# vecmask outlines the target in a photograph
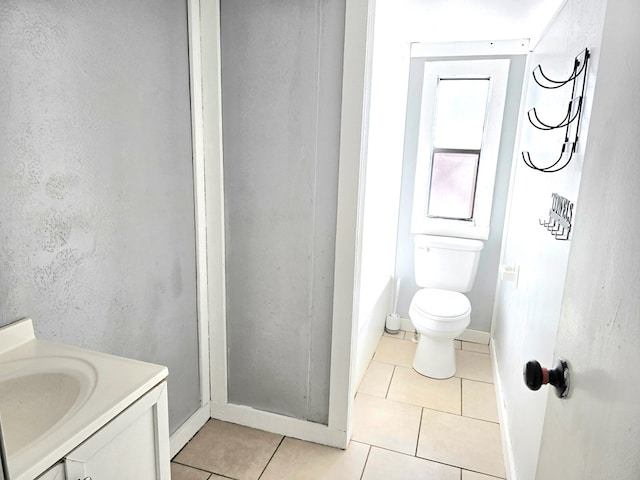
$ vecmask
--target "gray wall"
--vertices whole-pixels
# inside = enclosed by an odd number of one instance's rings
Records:
[[[223,138],[224,154],[226,240],[228,375],[229,402],[325,424],[328,417],[329,378],[340,119],[345,4],[339,0],[307,0],[294,2],[278,0],[221,1]]]
[[[490,332],[502,238],[514,145],[523,81],[525,62],[525,56],[513,56],[509,57],[485,57],[489,58],[511,58],[497,170],[492,209],[489,238],[484,244],[474,288],[467,294],[472,306],[470,329]],[[407,319],[411,298],[419,288],[415,283],[413,259],[413,236],[410,230],[416,161],[417,135],[420,113],[420,102],[408,105],[399,218],[396,260],[396,278],[401,278],[401,285],[397,311]],[[411,77],[409,85],[410,92],[416,92],[419,99],[422,83],[421,74]],[[411,68],[423,73],[424,59],[411,59]],[[455,60],[466,59],[458,56]]]
[[[107,2],[4,0],[0,3],[0,254],[0,326],[29,315],[40,338],[167,365],[170,371],[169,386],[170,423],[172,432],[199,407],[199,395],[193,192],[186,3],[182,0],[111,0]]]

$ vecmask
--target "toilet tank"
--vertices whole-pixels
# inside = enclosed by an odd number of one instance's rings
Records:
[[[455,291],[464,293],[470,291],[473,286],[479,262],[480,254],[484,244],[478,240],[438,236],[422,235],[415,235],[414,240],[414,259],[415,277],[417,285],[423,288],[435,288]]]

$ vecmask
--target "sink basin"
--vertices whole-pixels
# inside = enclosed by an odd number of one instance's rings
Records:
[[[96,371],[88,362],[77,358],[61,356],[49,356],[36,359],[24,359],[0,363],[0,416],[6,445],[7,455],[11,457],[34,443],[80,409],[90,396],[96,384]]]
[[[6,451],[6,468],[12,480],[32,480],[63,459],[127,408],[167,377],[168,372],[166,367],[37,339],[31,319],[26,318],[0,328],[0,421],[2,425],[0,448]],[[0,480],[4,477],[0,464]]]

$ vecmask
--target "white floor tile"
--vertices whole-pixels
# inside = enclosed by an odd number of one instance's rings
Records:
[[[419,374],[415,370],[403,367],[396,367],[387,397],[389,399],[405,403],[453,413],[457,414],[461,414],[461,379],[455,377],[441,380],[429,378]]]
[[[416,344],[410,341],[386,337],[383,336],[380,341],[377,348],[373,360],[379,362],[402,366],[411,368],[415,354]]]
[[[360,480],[370,447],[364,444],[356,442],[351,442],[347,450],[342,450],[291,438],[285,438],[259,480]]]
[[[374,447],[372,447],[367,463],[362,480],[381,480],[404,479],[408,480],[419,479],[456,480],[460,480],[460,469],[411,456],[406,455]]]
[[[420,407],[361,394],[357,394],[354,405],[354,425],[352,439],[356,441],[412,455],[415,453],[420,425],[421,409]]]
[[[493,383],[493,374],[491,361],[491,357],[485,354],[460,350],[456,350],[456,371],[455,376],[461,378],[466,378],[472,380],[480,381],[489,383]]]
[[[358,389],[359,392],[369,395],[384,398],[386,397],[394,370],[396,367],[390,364],[372,361],[369,366],[361,383]]]
[[[501,438],[499,425],[494,423],[431,410],[424,409],[417,452],[417,456],[435,461],[494,476],[504,477],[505,473],[503,459]]]
[[[465,379],[462,379],[462,415],[497,423],[499,421],[498,416],[496,399],[495,386],[492,384]]]

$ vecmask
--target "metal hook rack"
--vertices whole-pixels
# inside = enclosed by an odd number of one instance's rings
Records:
[[[539,224],[543,226],[554,236],[556,240],[569,240],[569,236],[572,228],[573,209],[574,207],[574,203],[556,193],[552,193],[552,206],[549,212],[549,219],[547,220],[539,219]]]
[[[528,151],[522,151],[523,162],[529,167],[535,170],[547,173],[557,172],[565,168],[571,161],[576,150],[579,137],[579,132],[586,82],[586,73],[590,54],[586,48],[575,57],[571,75],[565,80],[560,81],[552,79],[545,75],[540,64],[533,70],[532,75],[536,83],[544,89],[556,89],[572,83],[571,95],[566,114],[560,122],[553,124],[541,120],[535,107],[527,112],[527,116],[531,125],[540,130],[547,131],[565,128],[564,140],[559,157],[555,162],[545,167],[540,167],[533,162]]]
[[[527,114],[529,121],[534,127],[540,130],[551,130],[566,127],[579,117],[577,116],[581,113],[582,107],[582,95],[571,100],[565,116],[558,124],[553,125],[549,125],[541,120],[538,115],[535,107],[528,111]],[[575,113],[571,113],[575,110]]]
[[[561,170],[567,166],[570,162],[576,149],[576,142],[566,142],[562,145],[560,154],[557,160],[552,164],[544,168],[537,167],[532,161],[528,151],[523,151],[522,154],[524,162],[530,168],[547,173],[554,173]],[[568,157],[564,158],[566,154]],[[564,159],[563,163],[560,162]]]
[[[558,81],[551,79],[543,73],[541,65],[539,65],[533,70],[532,75],[537,84],[543,88],[548,89],[555,89],[563,86],[576,79],[582,74],[586,67],[586,61],[581,62],[580,58],[586,51],[586,58],[588,58],[589,53],[587,49],[584,49],[574,60],[574,66],[573,71],[570,77],[563,81]],[[540,81],[536,73],[537,71],[544,81]]]

